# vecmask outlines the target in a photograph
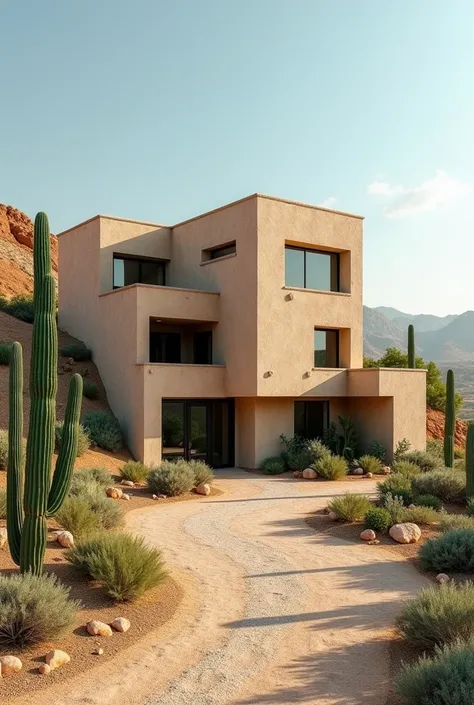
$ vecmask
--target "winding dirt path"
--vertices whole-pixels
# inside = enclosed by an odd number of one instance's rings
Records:
[[[237,471],[219,473],[217,484],[226,494],[198,502],[177,503],[130,513],[129,527],[163,549],[168,565],[185,587],[186,597],[180,609],[164,633],[149,637],[127,654],[125,663],[109,663],[69,685],[67,695],[49,694],[48,705],[110,705],[124,701],[148,705],[289,705],[293,703],[327,705],[384,705],[387,696],[389,675],[388,634],[402,599],[416,593],[425,582],[414,568],[390,553],[375,552],[367,545],[356,546],[337,538],[317,535],[303,521],[308,514],[325,505],[331,496],[349,491],[370,492],[375,489],[375,480],[355,483],[314,483],[282,477],[264,478]]]

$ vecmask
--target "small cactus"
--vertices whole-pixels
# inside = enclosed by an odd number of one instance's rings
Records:
[[[465,448],[465,459],[466,481],[466,493],[468,498],[474,497],[474,422],[470,421],[468,424]]]
[[[408,327],[408,368],[412,369],[416,369],[415,347],[415,343],[414,326],[410,324]]]
[[[455,416],[455,393],[454,374],[451,369],[447,371],[446,390],[445,424],[444,445],[444,459],[446,467],[454,467],[454,452]]]

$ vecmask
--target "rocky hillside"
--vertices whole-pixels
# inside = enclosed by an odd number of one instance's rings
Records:
[[[445,416],[442,412],[427,408],[426,427],[427,440],[444,440],[444,435]],[[454,441],[457,448],[464,448],[467,430],[467,424],[461,420],[456,421],[455,437]]]
[[[21,294],[31,294],[33,290],[33,222],[27,215],[15,208],[0,203],[0,294],[8,298]],[[58,245],[56,236],[51,236],[53,272],[57,277],[58,261]]]

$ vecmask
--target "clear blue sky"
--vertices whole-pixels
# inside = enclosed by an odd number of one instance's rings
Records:
[[[473,0],[138,0],[0,0],[0,87],[0,200],[33,215],[39,209],[49,212],[53,231],[60,231],[99,212],[166,223],[176,222],[256,191],[358,213],[365,215],[365,302],[369,305],[391,305],[410,312],[455,313],[474,307],[474,190],[474,4]]]

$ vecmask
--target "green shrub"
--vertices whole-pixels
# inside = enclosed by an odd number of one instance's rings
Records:
[[[431,570],[439,572],[461,572],[459,573],[472,572],[474,569],[474,530],[470,529],[456,529],[445,533],[439,537],[428,541],[420,547],[419,556],[422,567],[426,570]]]
[[[71,358],[75,361],[82,361],[91,360],[92,356],[91,350],[83,343],[72,343],[64,346],[60,349],[60,354],[64,357]]]
[[[91,510],[99,517],[100,523],[103,529],[110,530],[118,528],[122,526],[124,522],[124,511],[121,505],[118,501],[112,499],[101,493],[102,494],[93,494],[86,498]]]
[[[415,498],[415,502],[416,506],[423,507],[430,507],[438,511],[442,509],[442,503],[441,499],[433,495],[427,494],[422,494],[424,495],[419,495]]]
[[[96,383],[92,382],[87,379],[83,379],[83,396],[89,399],[96,399],[98,395],[98,389]]]
[[[34,319],[34,308],[32,295],[19,295],[9,299],[11,300],[2,299],[1,304],[1,310],[18,319],[30,323],[32,323]]]
[[[419,467],[423,472],[428,472],[440,468],[443,464],[438,457],[434,456],[426,451],[410,451],[403,456],[403,460],[413,463]]]
[[[319,476],[327,480],[338,480],[347,475],[348,471],[348,463],[343,457],[330,455],[320,458],[313,466]]]
[[[472,498],[468,498],[467,503],[466,511],[467,511],[468,516],[472,517],[473,515],[474,517],[474,498],[470,497]]]
[[[378,458],[383,465],[386,461],[387,457],[387,449],[383,444],[376,440],[374,440],[369,444],[368,449],[368,455]]]
[[[430,494],[435,496],[446,502],[460,500],[465,494],[465,475],[452,469],[445,469],[443,470],[436,470],[416,476],[413,480],[413,489],[416,494]]]
[[[261,464],[261,470],[265,473],[271,475],[282,474],[285,470],[285,463],[281,456],[273,456],[265,459]]]
[[[430,658],[424,655],[415,663],[410,665],[405,665],[396,680],[396,691],[403,698],[406,705],[471,705],[474,688],[474,641],[466,642],[459,641],[442,649],[436,648],[434,656]]]
[[[92,480],[103,487],[108,487],[111,483],[111,475],[106,468],[98,467],[92,468],[85,468],[78,471],[73,475],[73,482],[75,478],[80,480],[83,478]]]
[[[404,522],[410,522],[418,524],[427,525],[440,522],[441,516],[440,512],[430,507],[415,506],[413,507],[404,509],[401,521]]]
[[[29,573],[21,575],[17,574],[9,576],[0,575],[0,643],[15,646],[22,646],[39,642],[57,640],[59,636],[74,626],[76,611],[80,606],[78,602],[69,600],[70,590],[57,581],[54,576],[34,576]]]
[[[373,507],[366,513],[364,521],[366,528],[371,529],[376,532],[386,533],[392,524],[390,513],[386,508],[380,507]]]
[[[194,487],[204,483],[209,484],[213,483],[214,475],[212,470],[205,462],[196,460],[192,460],[188,463],[194,475]]]
[[[82,456],[90,447],[90,439],[88,433],[83,426],[84,425],[79,424],[78,446],[77,453],[78,457]],[[56,452],[59,451],[62,436],[63,428],[63,422],[56,422],[55,431],[55,448]]]
[[[464,459],[465,457],[465,453],[464,449],[460,448],[455,448],[454,451],[454,455],[455,459]]]
[[[5,366],[9,365],[10,353],[11,348],[12,344],[9,342],[0,342],[0,365],[4,365]]]
[[[404,459],[396,461],[392,464],[392,473],[397,474],[401,474],[409,477],[413,477],[416,475],[421,473],[421,468],[416,464]]]
[[[105,450],[116,452],[123,448],[123,439],[121,430],[119,425],[113,414],[102,411],[91,411],[86,413],[83,419],[83,425],[88,434],[92,444]]]
[[[298,436],[296,436],[289,438],[282,433],[280,437],[281,442],[284,446],[284,450],[282,454],[283,459],[287,468],[293,471],[302,471],[310,465],[310,456],[308,448],[308,441]]]
[[[130,460],[126,463],[120,469],[120,475],[122,479],[132,481],[135,483],[141,483],[145,481],[148,475],[150,468],[142,463],[137,461]]]
[[[399,633],[413,646],[422,649],[432,650],[436,647],[454,643],[459,639],[467,640],[474,637],[474,585],[470,581],[457,585],[451,582],[439,587],[424,588],[415,598],[406,603],[396,623]]]
[[[0,489],[0,519],[6,519],[6,491],[2,489]]]
[[[72,564],[103,586],[109,596],[118,601],[132,600],[138,597],[151,588],[159,584],[166,576],[160,550],[147,546],[142,537],[133,537],[127,534],[117,533],[98,536],[78,544],[68,552],[67,557]]]
[[[336,514],[339,519],[348,522],[354,522],[363,519],[367,512],[371,509],[372,504],[368,496],[358,494],[347,493],[341,496],[333,498],[328,504],[328,508]]]
[[[426,442],[426,452],[430,454],[430,455],[434,457],[442,460],[442,464],[444,464],[444,454],[443,441],[441,440],[433,439]]]
[[[377,487],[380,499],[383,504],[384,500],[384,496],[390,493],[393,496],[397,496],[402,498],[405,504],[410,504],[412,500],[412,478],[406,475],[399,473],[401,474],[394,474],[387,477],[383,482],[379,483]]]
[[[191,490],[194,486],[194,474],[188,463],[182,462],[175,463],[168,461],[163,461],[160,465],[150,470],[147,479],[148,485],[151,491],[155,494],[163,494],[169,496],[177,496]]]
[[[440,514],[440,526],[442,531],[445,532],[452,531],[456,529],[474,529],[474,517],[467,516],[462,514],[448,514],[444,512]]]
[[[66,530],[72,532],[76,540],[89,536],[100,531],[102,527],[101,521],[99,515],[93,511],[87,498],[82,496],[67,496],[55,517],[58,523]]]
[[[308,465],[312,465],[322,458],[332,455],[330,449],[319,439],[313,439],[308,441],[307,445],[307,449],[309,454],[309,461]]]
[[[92,532],[87,532],[87,527],[89,520],[93,532],[95,520],[88,518],[91,513],[97,517],[100,529],[115,529],[123,524],[124,516],[123,508],[118,502],[108,498],[105,493],[105,488],[110,485],[110,475],[104,468],[93,468],[79,471],[73,475],[70,491],[68,499],[76,499],[80,501],[74,509],[73,514],[78,522],[82,519],[85,523],[86,534]],[[88,508],[88,513],[84,508],[85,504]]]
[[[387,493],[384,497],[384,508],[389,512],[391,519],[391,525],[399,523],[403,521],[404,511],[405,509],[403,499],[402,497],[394,496],[393,497],[391,493]]]
[[[378,458],[374,456],[369,455],[365,455],[360,457],[358,461],[359,465],[364,471],[366,473],[371,472],[369,473],[376,474],[382,472],[383,465],[382,461]]]
[[[397,442],[396,448],[394,452],[394,460],[396,461],[402,459],[409,451],[411,447],[411,443],[405,437]]]

